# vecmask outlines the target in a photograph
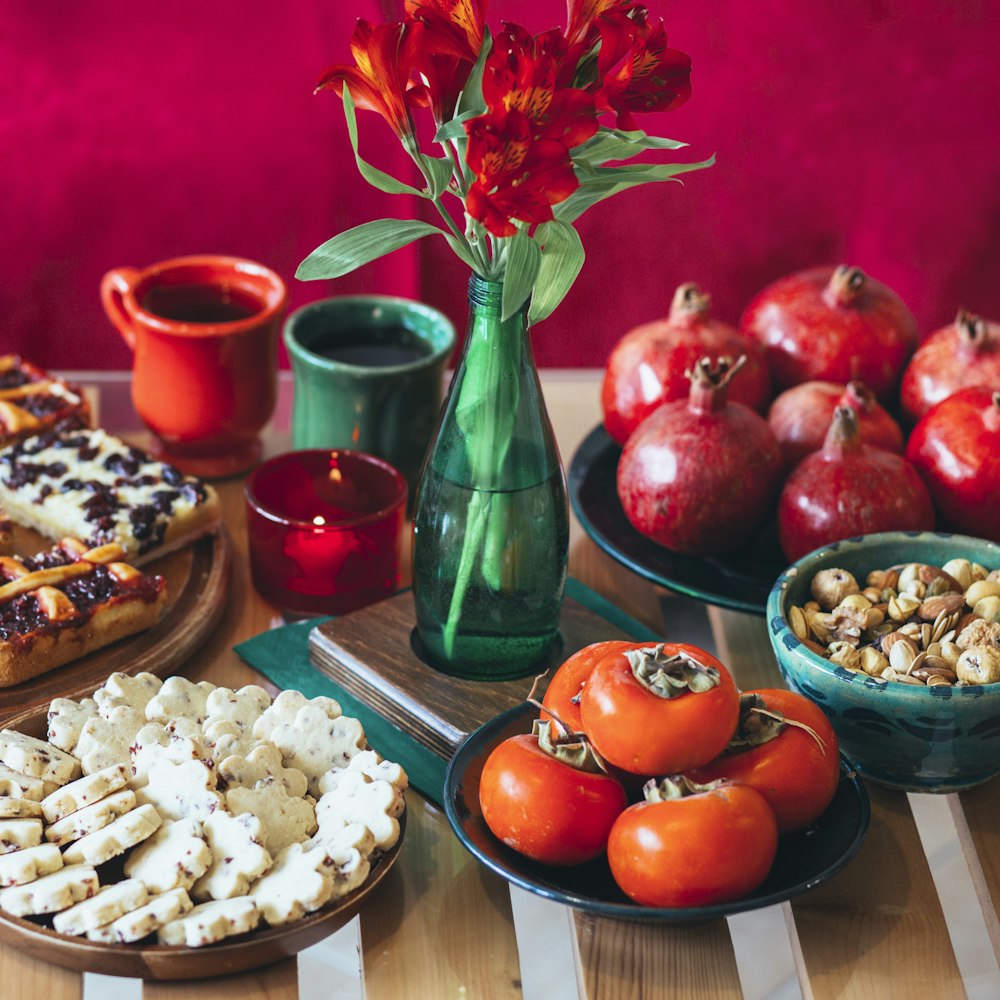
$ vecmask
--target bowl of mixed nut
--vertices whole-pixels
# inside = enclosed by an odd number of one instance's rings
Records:
[[[769,636],[783,677],[789,686],[815,701],[831,719],[843,751],[863,776],[884,785],[910,791],[949,792],[979,784],[1000,772],[1000,545],[971,537],[930,531],[880,533],[849,539],[817,549],[787,568],[776,581],[765,605]]]

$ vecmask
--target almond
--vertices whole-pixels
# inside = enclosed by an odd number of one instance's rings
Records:
[[[962,593],[948,593],[926,599],[922,602],[917,610],[917,614],[922,621],[933,622],[943,613],[950,614],[961,609],[964,605],[965,599]]]

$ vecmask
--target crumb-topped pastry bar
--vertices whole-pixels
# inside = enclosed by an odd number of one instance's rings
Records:
[[[0,355],[0,445],[59,426],[65,428],[87,427],[89,420],[89,407],[81,391],[71,384],[52,376],[42,369],[17,355]]]
[[[157,623],[168,599],[165,579],[147,574],[122,561],[123,549],[117,542],[90,549],[73,539],[65,539],[57,546],[31,557],[0,556],[0,687],[8,687],[31,678]]]
[[[57,430],[27,438],[0,450],[0,505],[16,522],[54,539],[75,537],[94,547],[117,541],[122,545],[128,561],[138,565],[182,546],[217,527],[220,516],[218,496],[212,487],[147,454],[100,429]]]

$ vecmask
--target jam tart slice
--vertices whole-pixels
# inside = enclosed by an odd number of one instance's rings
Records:
[[[103,429],[56,430],[30,437],[0,450],[0,504],[18,524],[32,528],[53,539],[72,537],[81,539],[92,548],[116,541],[124,548],[126,560],[139,566],[218,528],[221,514],[218,495],[212,486],[146,454]]]
[[[87,427],[90,422],[90,410],[87,401],[79,387],[51,375],[38,366],[18,355],[0,355],[0,446],[55,427],[72,428]]]
[[[155,624],[164,610],[168,598],[165,578],[148,574],[123,561],[124,549],[118,542],[91,548],[74,539],[64,539],[59,545],[31,557],[0,556],[0,687],[9,687],[39,675]]]

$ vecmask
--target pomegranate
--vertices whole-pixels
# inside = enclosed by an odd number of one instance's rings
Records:
[[[912,430],[907,443],[906,455],[926,482],[943,526],[968,534],[1000,542],[1000,389],[977,386],[960,389],[928,410]]]
[[[865,444],[861,439],[856,412],[850,406],[837,406],[821,450],[806,456],[786,480],[778,501],[778,532],[781,547],[788,561],[794,561],[817,547],[854,536],[883,531],[932,529],[934,525],[934,511],[930,495],[916,469],[903,456]]]
[[[668,317],[640,325],[626,334],[613,349],[606,366],[601,395],[605,429],[621,445],[643,419],[664,402],[687,398],[690,387],[687,371],[702,357],[728,356],[734,358],[745,355],[747,360],[733,380],[729,397],[763,413],[771,397],[771,384],[761,348],[747,343],[734,327],[710,317],[710,297],[692,283],[680,285],[675,292]]]
[[[812,380],[825,380],[843,383],[853,380],[864,381],[882,402],[891,402],[903,370],[919,341],[915,318],[897,294],[856,267],[841,267],[812,269],[786,276],[761,290],[746,307],[739,326],[744,335],[763,346],[769,370],[778,390]]]
[[[768,414],[768,421],[781,445],[787,468],[791,469],[807,455],[822,447],[834,411],[838,405],[850,406],[857,414],[861,439],[868,444],[901,454],[904,448],[904,436],[898,423],[878,402],[864,383],[853,381],[846,385],[825,381],[809,381],[785,390],[772,402]]]
[[[961,310],[952,324],[934,332],[918,347],[904,371],[900,388],[900,405],[903,417],[912,425],[932,406],[961,388],[974,385],[983,385],[1000,390],[1000,325]]]
[[[744,404],[726,399],[731,379],[744,362],[742,355],[735,364],[721,357],[713,368],[709,357],[701,358],[689,372],[689,398],[664,403],[641,423],[626,442],[617,468],[617,490],[628,520],[643,534],[674,552],[702,555],[728,552],[746,544],[770,514],[780,485],[782,462],[780,448],[765,419]]]

